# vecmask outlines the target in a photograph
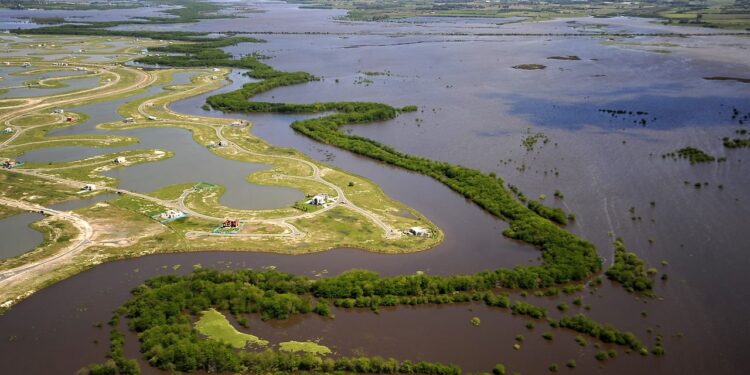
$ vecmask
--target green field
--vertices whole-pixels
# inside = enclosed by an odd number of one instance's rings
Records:
[[[235,329],[223,314],[212,308],[201,313],[201,317],[195,324],[196,330],[210,339],[230,344],[233,348],[241,349],[245,348],[248,344],[259,347],[264,347],[268,345],[268,341],[260,339],[256,336],[240,332]]]

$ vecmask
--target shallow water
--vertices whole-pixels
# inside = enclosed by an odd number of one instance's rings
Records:
[[[64,17],[68,22],[103,21],[122,21],[140,17],[159,17],[172,18],[173,16],[161,12],[169,7],[141,7],[143,8],[96,10],[58,10],[26,9],[20,10],[3,8],[5,9],[0,9],[0,28],[6,28],[10,29],[19,27],[24,28],[39,27],[48,25],[39,25],[31,22],[31,18],[41,18]]]
[[[99,77],[84,77],[80,78],[72,78],[64,81],[65,85],[61,87],[47,88],[22,87],[12,88],[6,93],[0,95],[0,99],[13,98],[21,98],[45,96],[50,95],[61,94],[95,87],[99,83],[100,79]],[[3,84],[1,87],[8,87]]]
[[[473,371],[488,371],[493,363],[505,362],[512,371],[541,374],[550,363],[577,359],[581,373],[741,373],[750,304],[744,297],[750,289],[745,273],[750,261],[746,254],[750,241],[743,231],[750,209],[750,177],[744,170],[748,150],[725,150],[720,140],[742,126],[731,119],[731,107],[750,112],[750,85],[735,82],[702,80],[707,76],[746,76],[750,59],[746,38],[729,36],[671,38],[653,35],[625,38],[481,36],[488,33],[595,32],[721,32],[695,28],[673,28],[631,18],[563,20],[537,23],[479,24],[452,19],[427,25],[335,21],[342,11],[302,10],[287,4],[261,3],[265,13],[248,15],[252,20],[206,20],[193,25],[170,25],[159,29],[328,32],[332,35],[263,35],[268,44],[244,44],[226,49],[235,53],[260,52],[273,57],[268,63],[280,70],[304,70],[325,78],[321,81],[277,89],[259,96],[256,100],[299,102],[342,100],[380,101],[399,106],[417,104],[421,110],[384,123],[347,127],[351,132],[382,141],[406,152],[496,172],[533,198],[545,193],[547,203],[576,213],[577,220],[570,229],[595,243],[607,265],[612,260],[611,233],[623,237],[627,246],[670,278],[666,283],[657,282],[656,293],[664,299],[641,301],[607,284],[594,295],[582,295],[593,307],[588,316],[634,332],[650,346],[654,340],[647,327],[665,335],[668,356],[656,359],[623,354],[602,366],[594,361],[592,352],[577,347],[568,333],[558,332],[554,343],[541,342],[542,324],[532,333],[524,332],[524,321],[477,306],[405,309],[375,315],[368,312],[339,312],[336,321],[302,318],[271,326],[255,321],[253,332],[278,339],[319,337],[345,354],[358,348],[369,354],[451,361]],[[368,268],[387,274],[411,273],[420,270],[443,274],[469,272],[533,262],[539,252],[501,237],[505,225],[435,181],[321,145],[295,133],[287,125],[298,117],[282,115],[246,115],[209,113],[216,116],[243,117],[254,121],[252,132],[274,144],[294,147],[316,158],[372,179],[390,196],[422,212],[446,231],[446,241],[435,249],[407,256],[388,256],[343,249],[296,257],[266,254],[214,253],[161,255],[103,265],[37,293],[0,318],[0,331],[17,337],[12,344],[0,342],[0,358],[44,349],[48,363],[13,364],[13,369],[43,372],[51,366],[73,370],[88,362],[100,361],[106,349],[106,331],[90,327],[93,322],[108,320],[110,312],[127,298],[127,291],[152,275],[175,272],[168,266],[182,263],[181,274],[192,264],[237,267],[275,265],[282,270],[312,275],[326,269],[333,275],[349,268]],[[687,161],[662,160],[661,154],[689,145],[729,159],[725,162],[691,166]],[[201,114],[205,95],[173,104],[173,110]],[[529,133],[543,132],[551,140],[528,152],[520,142]],[[371,77],[371,85],[355,84],[358,74],[365,71],[389,71],[391,75]],[[614,118],[598,109],[642,111],[649,115]],[[530,342],[519,352],[512,351],[513,336],[522,332]],[[548,65],[541,71],[515,70],[511,66],[528,63]],[[61,347],[77,342],[82,357],[70,358]],[[59,316],[43,310],[52,302],[62,301]],[[483,319],[481,328],[470,327],[467,319],[476,315]],[[548,60],[561,55],[578,55],[580,61]],[[566,196],[563,200],[551,199],[556,188]],[[710,183],[696,190],[691,184],[698,181]],[[233,88],[244,78],[235,73]],[[647,118],[646,127],[632,122]],[[542,301],[551,308],[560,301]]]
[[[226,206],[243,209],[271,209],[290,205],[305,196],[297,189],[264,186],[247,183],[245,177],[256,171],[268,168],[266,165],[227,160],[216,155],[194,141],[190,132],[177,128],[139,129],[123,131],[114,131],[98,129],[96,125],[121,119],[116,110],[123,104],[137,99],[155,95],[163,90],[164,85],[149,87],[144,93],[112,101],[70,108],[67,110],[86,114],[90,117],[82,124],[50,131],[50,136],[82,134],[106,134],[136,137],[140,142],[128,146],[109,148],[98,148],[77,146],[40,148],[23,154],[19,159],[34,162],[70,161],[100,155],[128,150],[145,149],[157,149],[173,151],[175,155],[171,158],[159,162],[142,164],[113,170],[104,174],[119,179],[119,187],[132,191],[147,192],[170,185],[188,182],[208,182],[225,186],[226,191],[219,201]],[[185,84],[193,74],[187,73],[175,74],[173,84]]]
[[[21,254],[34,248],[43,242],[43,234],[30,228],[31,224],[43,218],[43,215],[38,213],[21,213],[6,218],[0,219],[0,240],[2,244],[0,247],[0,259],[7,259]]]
[[[0,247],[0,259],[5,259],[20,255],[33,249],[42,244],[44,238],[42,233],[31,228],[31,224],[44,218],[43,214],[27,212],[23,212],[6,218],[0,219],[0,238],[2,244]],[[48,206],[54,210],[69,211],[85,207],[115,197],[115,194],[100,194],[95,196],[82,199],[74,200]]]

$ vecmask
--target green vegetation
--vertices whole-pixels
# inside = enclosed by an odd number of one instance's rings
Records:
[[[524,137],[522,140],[522,144],[526,149],[528,151],[533,151],[535,145],[541,140],[543,144],[547,144],[550,140],[545,134],[541,132],[537,132]]]
[[[195,0],[154,0],[154,3],[179,6],[163,12],[175,17],[142,17],[137,19],[121,21],[95,22],[82,22],[76,21],[76,24],[66,24],[36,28],[11,30],[11,32],[19,34],[50,35],[76,35],[99,36],[116,36],[167,40],[190,41],[208,43],[214,43],[207,45],[211,48],[230,45],[222,43],[222,39],[233,39],[231,38],[220,38],[212,39],[207,37],[210,33],[202,32],[169,31],[129,30],[111,30],[112,27],[123,25],[132,25],[167,24],[196,22],[202,19],[223,18],[232,18],[232,15],[218,15],[217,11],[221,9],[221,5],[214,3]],[[240,38],[246,41],[253,41],[258,40],[251,38]],[[108,4],[104,9],[109,9],[113,7]]]
[[[578,332],[583,333],[607,343],[614,343],[628,347],[634,350],[639,350],[645,346],[631,333],[627,332],[623,332],[615,328],[608,325],[602,325],[596,322],[582,314],[576,315],[563,317],[557,321],[553,322],[555,327],[568,328]],[[582,343],[576,337],[576,342]]]
[[[574,340],[579,346],[583,347],[587,346],[588,342],[585,337],[581,336],[582,335],[577,335]]]
[[[512,270],[503,270],[501,286],[508,288],[541,288],[586,278],[601,269],[601,262],[593,245],[558,227],[544,217],[520,204],[505,188],[503,181],[492,174],[485,174],[478,170],[401,153],[390,147],[366,138],[350,135],[339,130],[342,125],[357,124],[393,119],[400,111],[386,104],[359,102],[337,102],[302,104],[256,102],[248,101],[251,97],[274,88],[307,82],[317,78],[304,72],[279,72],[251,57],[244,57],[245,61],[252,61],[248,75],[264,81],[247,83],[241,89],[208,97],[207,104],[213,108],[224,111],[255,113],[265,112],[288,113],[305,113],[338,112],[327,116],[292,122],[293,129],[314,139],[373,159],[432,177],[471,200],[490,213],[512,223],[504,232],[507,237],[527,242],[543,251],[543,266],[519,267]],[[546,209],[533,205],[539,210],[560,223],[568,222],[562,210]]]
[[[568,224],[568,217],[566,213],[560,208],[554,208],[548,207],[537,201],[533,200],[528,200],[527,207],[536,213],[540,216],[548,219],[554,222],[564,225]]]
[[[513,69],[526,70],[541,70],[546,68],[546,66],[542,64],[520,64],[512,67]]]
[[[319,359],[319,355],[328,353],[323,347],[313,343],[282,343],[280,351],[268,350],[261,352],[236,351],[252,338],[236,331],[217,309],[236,315],[255,313],[266,319],[286,319],[293,315],[313,313],[317,305],[328,299],[346,296],[377,296],[394,304],[409,304],[412,298],[435,297],[434,303],[444,303],[485,300],[491,306],[508,307],[507,297],[484,293],[466,294],[457,291],[471,289],[470,276],[427,276],[422,274],[382,278],[373,273],[364,271],[352,271],[333,277],[314,280],[272,270],[261,271],[245,270],[225,272],[197,268],[192,274],[185,276],[167,275],[148,280],[132,292],[133,297],[116,312],[111,337],[112,343],[110,355],[120,372],[134,362],[123,357],[122,351],[124,334],[117,329],[120,316],[127,316],[129,328],[138,333],[141,343],[141,351],[150,364],[164,370],[189,372],[201,370],[212,371],[244,371],[253,372],[306,370],[310,371],[381,372],[401,372],[435,374],[458,374],[460,370],[454,366],[423,362],[415,363],[374,358],[335,358]],[[570,328],[596,337],[604,341],[641,348],[634,335],[601,325],[581,315],[552,322],[557,327]],[[541,308],[517,300],[510,307],[513,312],[543,319],[546,312]],[[194,325],[192,316],[202,315]]]
[[[699,149],[692,147],[684,147],[674,152],[665,154],[662,155],[662,158],[671,157],[675,159],[685,159],[689,160],[691,164],[700,163],[712,162],[716,160],[716,158],[712,156],[707,154],[703,151]]]
[[[649,292],[653,287],[653,281],[646,271],[646,267],[645,262],[634,253],[628,252],[621,238],[617,238],[614,243],[615,249],[615,260],[613,266],[606,271],[607,278],[622,284],[625,289],[630,292]]]
[[[740,138],[735,138],[731,139],[727,137],[723,137],[723,143],[724,147],[731,149],[744,148],[750,148],[750,138],[746,139]]]
[[[195,324],[196,330],[210,339],[226,343],[235,348],[240,349],[244,348],[249,344],[262,347],[268,345],[268,341],[260,339],[256,336],[240,332],[235,329],[223,314],[212,308],[202,312],[200,318]]]
[[[327,347],[314,342],[308,341],[303,342],[295,341],[287,341],[279,344],[279,350],[283,352],[298,353],[308,353],[318,355],[325,355],[330,354],[333,352]]]
[[[547,58],[550,59],[557,60],[561,60],[576,61],[581,60],[578,56],[574,55],[567,55],[563,56],[552,56]]]
[[[229,38],[205,40],[192,43],[183,43],[151,48],[150,51],[157,52],[162,52],[180,55],[155,55],[138,58],[135,61],[139,63],[164,66],[181,67],[214,67],[219,66],[250,69],[255,69],[259,64],[257,58],[253,56],[248,56],[238,59],[234,59],[232,55],[221,50],[220,47],[235,45],[239,43],[254,43],[263,42],[263,40],[246,37],[229,37]]]
[[[397,20],[412,17],[424,16],[431,17],[480,17],[499,18],[520,17],[533,21],[547,20],[562,17],[599,17],[630,16],[662,19],[665,24],[697,26],[732,29],[750,29],[750,18],[747,13],[747,2],[670,2],[658,0],[645,3],[610,2],[601,0],[581,2],[522,2],[510,6],[505,2],[490,2],[479,0],[445,1],[437,0],[402,0],[385,2],[374,0],[351,1],[343,0],[293,0],[310,8],[328,9],[335,8],[349,10],[345,18],[352,20],[366,21]],[[486,22],[498,22],[490,20]]]
[[[478,326],[482,323],[481,322],[480,318],[476,317],[472,317],[470,320],[471,325],[474,326]]]

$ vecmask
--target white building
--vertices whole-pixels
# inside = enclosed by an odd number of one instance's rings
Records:
[[[123,123],[135,123],[135,122],[134,118],[130,117],[123,119]]]
[[[160,215],[161,219],[166,220],[171,220],[180,218],[186,216],[183,212],[176,210],[167,210],[167,211],[163,213]]]
[[[225,140],[221,140],[218,144],[219,147],[224,147],[229,146],[229,142]]]
[[[320,194],[316,195],[306,202],[307,204],[314,205],[323,205],[327,203],[328,201],[328,195],[326,194]]]
[[[147,119],[154,121],[158,119],[154,116],[150,115],[146,117],[149,118]]]
[[[415,236],[422,237],[426,237],[430,236],[430,234],[429,230],[423,227],[412,227],[408,229],[408,234]]]
[[[114,163],[119,164],[123,164],[127,161],[126,160],[125,158],[120,156],[121,157],[117,157],[114,159]]]
[[[82,190],[87,191],[92,191],[96,190],[96,185],[94,184],[85,184],[82,189]]]
[[[7,127],[3,130],[3,134],[9,134],[14,132],[13,128]]]
[[[218,72],[221,70],[218,68],[213,68],[213,72]]]
[[[64,110],[62,109],[58,109],[60,108],[56,109],[52,112],[58,114],[63,114],[64,112]]]

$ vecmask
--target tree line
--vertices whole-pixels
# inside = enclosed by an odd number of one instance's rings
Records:
[[[383,277],[369,271],[353,270],[340,275],[316,280],[274,270],[256,270],[220,271],[199,268],[187,276],[168,275],[150,279],[132,291],[132,298],[117,310],[110,323],[110,362],[89,366],[88,374],[139,374],[138,361],[125,358],[123,351],[125,335],[119,330],[121,316],[127,317],[127,326],[138,334],[143,355],[151,365],[166,371],[250,372],[341,371],[360,373],[412,373],[446,375],[460,374],[458,367],[441,363],[400,361],[375,357],[340,358],[321,358],[314,355],[285,353],[270,349],[265,351],[237,351],[228,344],[205,339],[193,327],[193,317],[210,308],[226,311],[237,316],[250,313],[260,314],[263,319],[286,319],[294,315],[313,313],[328,316],[330,312],[329,301],[334,300],[339,308],[357,307],[340,301],[366,299],[392,302],[383,305],[406,304],[414,298],[422,298],[425,303],[450,303],[481,301],[490,306],[508,310],[514,314],[543,320],[548,315],[545,309],[523,301],[511,301],[506,294],[493,294],[490,273],[486,272],[472,275],[430,276],[423,274]],[[644,348],[634,335],[598,323],[582,315],[549,321],[553,327],[568,328],[602,340],[637,349]]]

